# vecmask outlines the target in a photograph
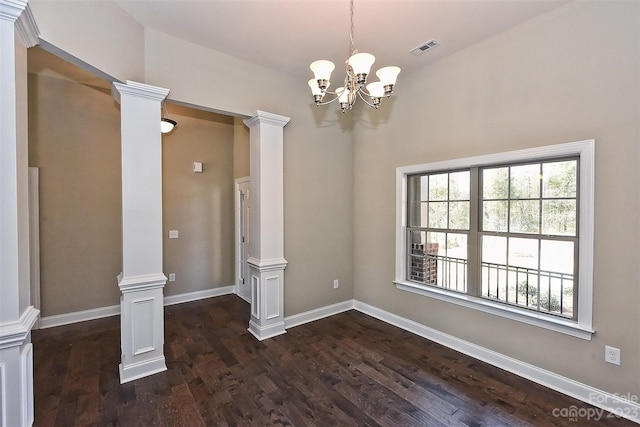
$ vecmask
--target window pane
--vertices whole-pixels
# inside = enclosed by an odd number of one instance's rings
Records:
[[[508,261],[510,266],[537,270],[538,266],[538,239],[514,238],[509,238]]]
[[[458,233],[447,233],[446,242],[446,257],[438,259],[438,284],[446,288],[461,292],[466,292],[467,264],[467,235]]]
[[[542,203],[542,233],[552,235],[563,235],[576,236],[576,200],[544,200]]]
[[[507,238],[496,236],[482,236],[482,291],[482,296],[499,300],[506,301],[507,289],[507,273],[506,269],[507,253]]]
[[[483,218],[482,229],[485,231],[507,231],[507,213],[508,201],[485,201],[483,204]]]
[[[511,167],[511,174],[510,197],[515,199],[526,198],[540,198],[540,164],[516,166]]]
[[[447,233],[446,246],[446,256],[456,258],[467,260],[467,235],[460,233]]]
[[[556,198],[561,197],[576,198],[577,179],[576,175],[577,171],[577,160],[570,161],[556,162],[543,164],[543,197],[548,198]]]
[[[448,194],[448,173],[443,173],[445,174],[429,175],[429,201],[440,200],[447,200]]]
[[[567,274],[573,276],[574,270],[574,243],[567,241],[542,240],[541,243],[540,269],[550,273],[558,274],[556,273]]]
[[[484,200],[493,199],[506,199],[508,196],[508,168],[504,167],[505,168],[500,168],[482,169],[482,179],[483,193],[482,197]]]
[[[510,226],[509,231],[515,233],[539,233],[540,229],[540,204],[539,200],[515,200],[510,202]]]
[[[447,202],[429,202],[429,215],[428,228],[436,228],[447,229]]]
[[[426,203],[420,202],[410,202],[407,204],[408,212],[408,225],[411,227],[419,227],[426,223]]]
[[[450,184],[449,189],[449,200],[469,200],[470,188],[470,171],[463,171],[461,172],[456,172],[449,175]]]
[[[507,258],[507,237],[491,236],[482,236],[482,262],[487,263],[506,264]]]
[[[429,177],[427,176],[420,176],[420,185],[419,189],[420,200],[425,201],[429,200],[428,199],[428,187]]]
[[[449,207],[449,229],[468,230],[469,228],[469,202],[450,202]]]

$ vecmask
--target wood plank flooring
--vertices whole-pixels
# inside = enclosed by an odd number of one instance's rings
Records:
[[[165,307],[165,352],[168,371],[121,385],[118,374],[120,333],[119,316],[48,329],[33,331],[35,374],[35,426],[265,426],[269,425],[314,426],[611,426],[636,425],[628,421],[603,414],[600,420],[553,417],[553,408],[591,408],[583,403],[355,311],[348,312],[289,329],[287,334],[260,342],[247,332],[249,306],[238,297],[232,295]]]

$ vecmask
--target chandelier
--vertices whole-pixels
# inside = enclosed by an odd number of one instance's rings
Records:
[[[401,69],[395,66],[388,66],[375,71],[379,81],[366,84],[368,74],[375,60],[374,56],[368,53],[359,53],[354,47],[354,1],[350,0],[350,49],[351,55],[346,62],[346,74],[343,86],[338,88],[333,92],[327,90],[330,85],[330,76],[335,67],[333,62],[326,60],[319,60],[311,63],[310,68],[314,74],[314,79],[309,80],[308,84],[311,89],[316,106],[325,105],[338,100],[343,113],[352,108],[358,97],[370,107],[378,109],[382,98],[391,97],[397,77]],[[322,101],[327,93],[334,96],[330,101]],[[367,101],[366,97],[371,98],[371,102]]]

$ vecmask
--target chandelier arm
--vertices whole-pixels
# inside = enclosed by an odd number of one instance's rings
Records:
[[[316,106],[321,106],[328,105],[334,102],[339,99],[339,96],[337,96],[332,99],[328,101],[321,102],[316,104]],[[330,94],[334,94],[336,93],[332,93]]]
[[[361,90],[357,92],[358,96],[362,99],[362,101],[370,107],[375,108],[373,109],[378,109],[378,107],[376,105],[372,104],[366,100],[364,96],[362,94],[363,91]]]

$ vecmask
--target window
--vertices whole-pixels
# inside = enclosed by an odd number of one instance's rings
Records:
[[[469,170],[463,171],[416,175],[410,176],[408,180],[408,227],[407,248],[408,280],[438,286],[466,293],[467,259],[467,237],[469,229],[469,210],[470,206],[469,179]]]
[[[593,240],[593,160],[594,140],[478,157],[398,168],[397,179],[398,203],[396,257],[396,286],[401,289],[444,300],[587,339],[591,339],[591,316]]]

